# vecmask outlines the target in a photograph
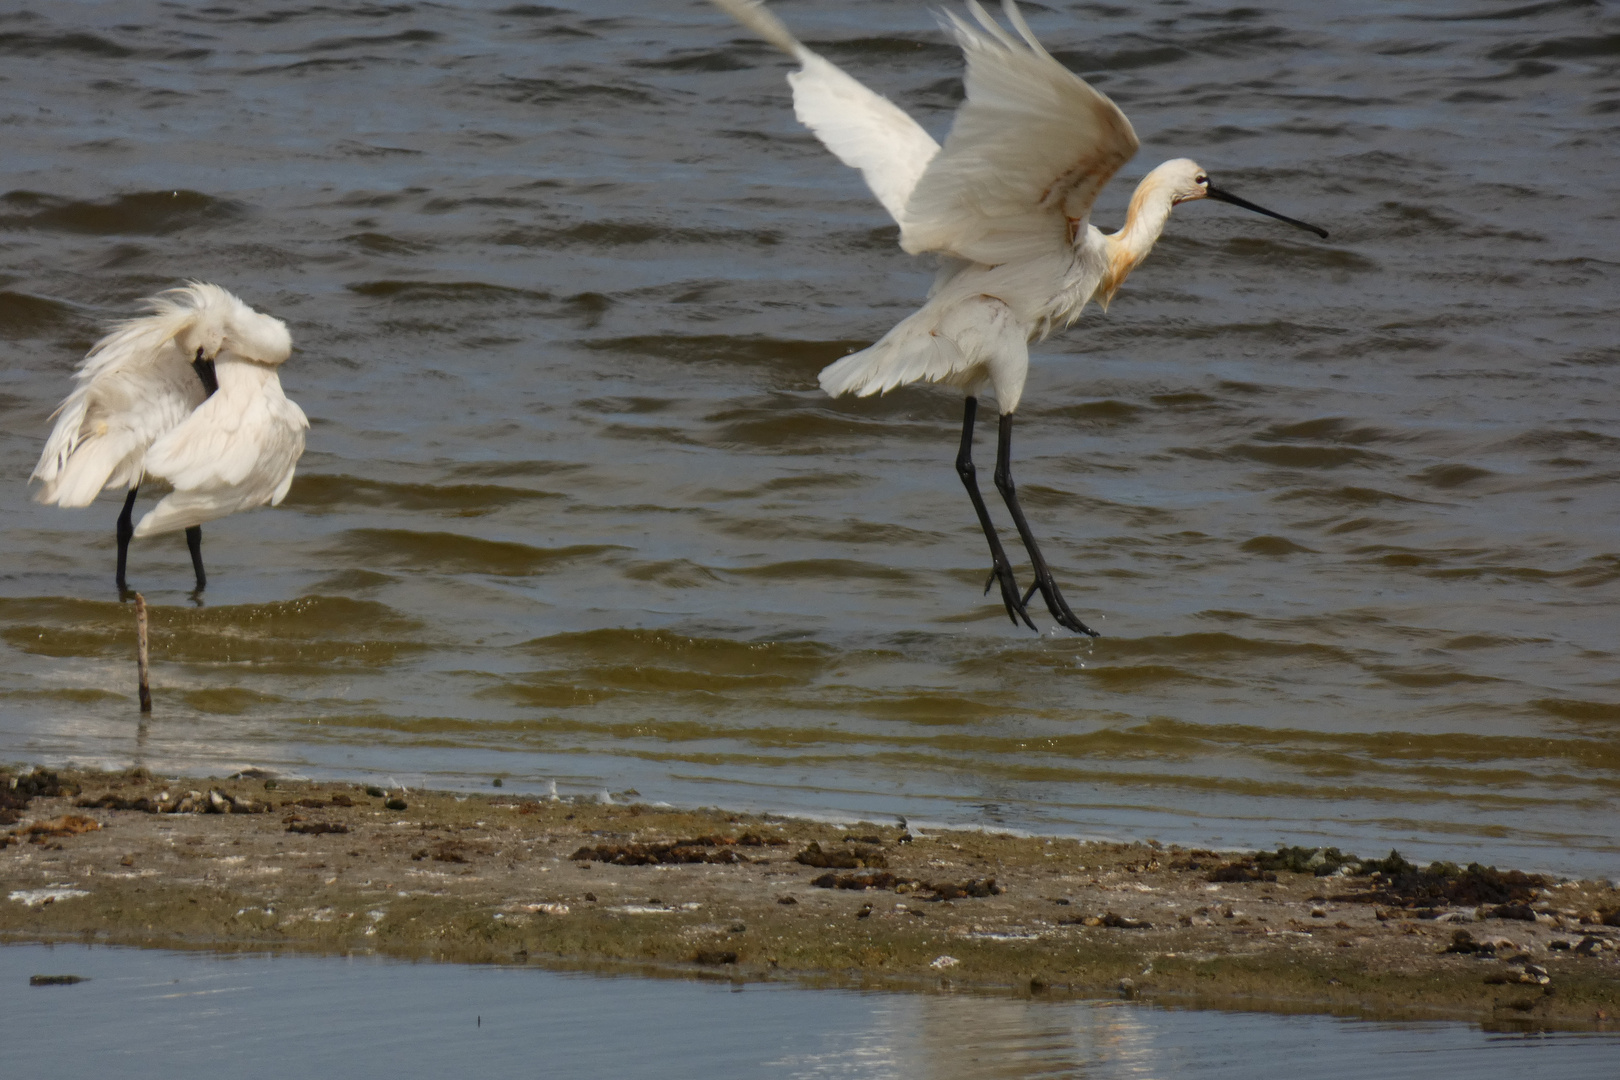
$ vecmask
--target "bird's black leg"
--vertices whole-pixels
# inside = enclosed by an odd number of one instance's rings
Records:
[[[130,488],[116,526],[117,552],[116,584],[121,594],[127,590],[126,577],[127,555],[128,547],[133,534],[132,512],[139,486]]]
[[[186,541],[194,567],[196,586],[193,596],[203,591],[206,586],[206,578],[201,555],[201,526],[192,526],[185,530]],[[199,347],[192,365],[204,388],[206,397],[210,397],[218,391],[215,361],[205,358],[203,349]]]
[[[987,540],[994,566],[984,589],[987,594],[992,583],[999,583],[1003,603],[1010,618],[1016,626],[1020,618],[1032,629],[1037,629],[1027,614],[1012,568],[994,528],[976,481],[976,470],[971,457],[973,435],[977,404],[976,397],[966,397],[961,446],[956,462],[956,469],[969,495]]]
[[[1031,561],[1034,583],[1022,599],[1026,604],[1036,590],[1040,591],[1050,612],[1059,624],[1073,631],[1093,636],[1101,636],[1075,616],[1063,598],[1041,553],[1017,498],[1015,486],[1010,471],[1010,449],[1013,417],[1010,413],[1000,416],[997,461],[994,476],[995,485],[1002,495]]]
[[[204,571],[201,554],[201,531],[200,526],[190,526],[185,531],[186,541],[194,567],[196,582],[196,591],[201,592],[206,586],[206,575]]]

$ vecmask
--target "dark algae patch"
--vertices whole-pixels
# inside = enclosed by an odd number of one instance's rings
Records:
[[[89,981],[87,977],[68,974],[51,975],[37,974],[30,977],[30,986],[45,986],[74,985],[81,982]]]
[[[1352,903],[1373,903],[1417,911],[1419,917],[1432,917],[1450,907],[1471,906],[1480,918],[1492,917],[1537,922],[1534,901],[1557,883],[1546,876],[1473,863],[1464,868],[1450,862],[1436,861],[1424,869],[1412,864],[1393,849],[1384,859],[1364,860],[1335,848],[1280,847],[1274,852],[1262,852],[1220,863],[1208,876],[1210,882],[1276,882],[1279,871],[1339,879],[1347,877],[1366,888],[1334,894],[1333,900]]]
[[[462,795],[286,780],[248,772],[228,780],[156,779],[137,769],[127,774],[0,772],[0,801],[13,818],[0,831],[0,942],[67,941],[160,947],[382,954],[408,958],[925,990],[1131,998],[1170,1004],[1384,1017],[1471,1019],[1499,1029],[1609,1029],[1620,1010],[1620,893],[1606,884],[1440,862],[1418,868],[1396,854],[1369,861],[1329,848],[1240,853],[970,832],[914,831],[863,823],[843,826],[770,816],[491,794]]]
[[[577,862],[597,861],[622,866],[707,863],[729,864],[750,862],[748,856],[736,850],[738,846],[762,846],[768,843],[781,844],[787,842],[775,836],[767,840],[754,834],[748,834],[742,837],[711,836],[657,843],[602,844],[591,847],[582,847],[569,858]]]
[[[1424,870],[1408,864],[1393,851],[1389,860],[1372,874],[1374,889],[1349,895],[1345,898],[1367,902],[1378,902],[1405,908],[1431,908],[1462,905],[1490,905],[1496,917],[1536,920],[1531,904],[1553,883],[1546,876],[1515,871],[1499,871],[1496,867],[1471,864],[1464,869],[1450,863],[1436,861]]]

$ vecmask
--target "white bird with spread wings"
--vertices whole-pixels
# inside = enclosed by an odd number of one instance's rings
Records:
[[[284,322],[258,312],[219,286],[195,282],[145,300],[150,315],[124,322],[94,345],[74,374],[78,384],[54,414],[56,422],[31,479],[41,482],[36,501],[67,507],[87,507],[104,488],[128,488],[117,526],[117,586],[125,590],[129,539],[184,529],[199,591],[207,585],[200,552],[202,523],[267,503],[279,505],[289,489],[309,424],[302,410],[283,394],[277,371],[290,355],[291,339]],[[146,476],[167,480],[174,488],[136,526],[130,523],[138,488]]]
[[[946,260],[925,305],[870,346],[823,369],[819,383],[828,394],[866,396],[922,380],[958,387],[966,396],[962,441],[956,464],[989,545],[993,567],[986,589],[998,583],[1008,616],[1034,627],[1025,606],[1037,590],[1058,623],[1079,633],[1096,634],[1069,610],[1027,524],[1010,473],[1011,420],[1023,393],[1028,369],[1028,343],[1074,322],[1089,301],[1106,306],[1127,276],[1149,254],[1175,204],[1208,197],[1253,210],[1326,237],[1326,232],[1211,187],[1206,172],[1187,158],[1165,162],[1144,177],[1131,199],[1124,228],[1106,235],[1089,222],[1092,206],[1105,184],[1135,153],[1139,144],[1130,123],[1114,103],[1060,64],[1038,42],[1012,0],[1004,0],[1004,13],[1017,36],[996,22],[975,0],[967,1],[977,26],[951,13],[947,25],[965,54],[965,100],[942,147],[903,111],[800,43],[759,0],[713,0],[718,6],[802,65],[789,75],[796,116],[843,162],[857,170],[900,227],[900,245],[908,254],[937,253]],[[1034,583],[1022,595],[977,484],[971,451],[978,396],[993,392],[1001,416],[995,480],[1031,561]]]

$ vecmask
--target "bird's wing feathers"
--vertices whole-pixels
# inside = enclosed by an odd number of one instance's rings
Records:
[[[939,144],[898,106],[860,83],[825,58],[803,46],[759,0],[713,0],[721,8],[751,30],[799,61],[802,69],[787,76],[794,93],[795,114],[841,162],[860,171],[871,191],[897,222],[921,176],[939,150]]]
[[[718,7],[764,40],[796,58],[806,51],[802,45],[778,18],[765,7],[764,0],[712,0]]]
[[[143,536],[186,527],[284,498],[297,462],[303,451],[308,421],[301,409],[285,397],[275,372],[268,372],[261,386],[241,393],[228,393],[223,387],[180,425],[153,444],[146,456],[146,471],[170,482],[176,489],[141,520],[134,535]]]
[[[1068,219],[1085,220],[1100,190],[1137,149],[1139,143],[1128,120],[1115,104],[1060,64],[1036,40],[1016,7],[1008,0],[1004,10],[1020,37],[1008,33],[974,0],[969,1],[978,29],[951,13],[948,20],[967,60],[966,96],[943,148],[920,179],[901,217],[903,249],[913,254],[932,250],[992,265],[1027,257],[1068,240]]]
[[[922,175],[940,150],[939,144],[898,106],[867,88],[821,56],[806,50],[801,58],[802,68],[788,77],[794,91],[795,115],[845,164],[860,171],[871,192],[898,223]]]
[[[77,385],[54,414],[56,421],[31,478],[42,483],[35,497],[38,501],[66,506],[87,506],[104,487],[139,483],[142,473],[142,454],[151,443],[183,421],[206,397],[201,382],[173,340],[176,328],[168,318],[153,316],[122,323],[93,347],[75,374]]]

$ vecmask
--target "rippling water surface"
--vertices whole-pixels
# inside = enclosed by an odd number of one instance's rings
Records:
[[[1162,1080],[1243,1080],[1286,1075],[1291,1080],[1434,1080],[1504,1074],[1584,1080],[1610,1077],[1620,1035],[1487,1034],[1462,1023],[1361,1023],[1328,1017],[1186,1012],[1125,1003],[994,999],[947,994],[861,993],[727,982],[605,978],[509,967],[403,964],[376,959],[212,954],[80,947],[0,946],[0,998],[8,1019],[7,1064],[21,1075],[59,1075],[66,1061],[128,1080],[171,1080],[179,1067],[239,1077],[341,1075],[362,1064],[367,1074],[655,1077],[659,1080],[751,1080],[760,1076],[862,1080],[1033,1080],[1044,1077]],[[29,975],[75,973],[88,981],[72,987],[28,987]]]
[[[1050,4],[1028,10],[1047,45],[1126,108],[1145,144],[1096,213],[1113,228],[1135,180],[1161,158],[1192,155],[1231,189],[1332,230],[1329,243],[1216,203],[1185,206],[1111,308],[1038,347],[1015,443],[1021,493],[1070,601],[1104,638],[1020,632],[980,590],[988,558],[952,464],[961,401],[931,387],[853,403],[822,397],[814,373],[913,310],[931,280],[862,185],[792,120],[783,59],[702,3],[260,5],[23,0],[0,15],[0,511],[0,758],[397,776],[409,783],[635,791],[645,798],[1252,846],[1278,840],[1613,873],[1620,784],[1620,429],[1616,422],[1614,143],[1620,118],[1620,17],[1600,2]],[[24,485],[71,369],[108,319],[187,276],[220,282],[290,323],[297,348],[283,382],[312,418],[308,454],[285,505],[206,526],[210,587],[197,607],[178,535],[136,542],[130,579],[153,602],[156,715],[138,726],[132,703],[132,615],[112,589],[114,498],[79,513],[33,506]],[[943,133],[960,95],[960,59],[921,2],[782,2],[806,41]]]

